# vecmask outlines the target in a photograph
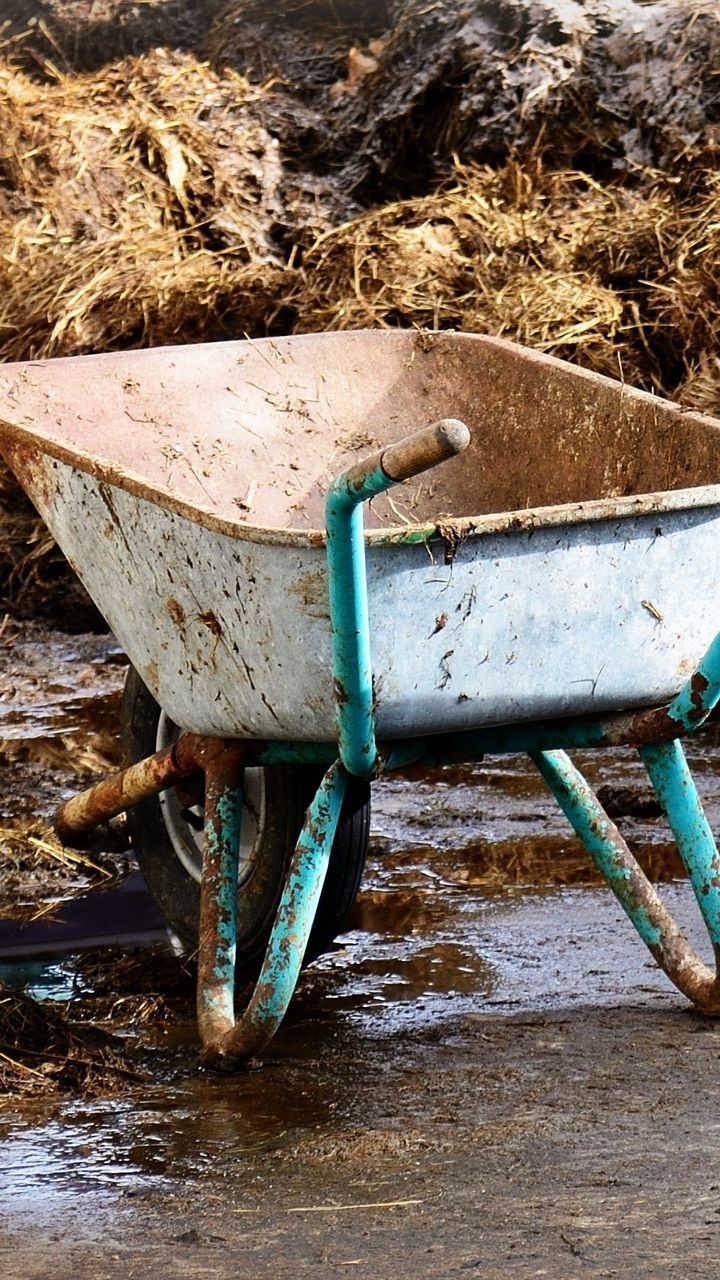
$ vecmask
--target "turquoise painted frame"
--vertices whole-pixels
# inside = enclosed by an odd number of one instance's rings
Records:
[[[288,743],[244,744],[245,765],[324,763],[329,767],[310,808],[295,853],[257,986],[242,1017],[235,1024],[232,1012],[234,992],[234,906],[236,887],[240,784],[233,780],[213,798],[206,816],[208,860],[202,894],[213,894],[216,925],[213,939],[205,938],[204,980],[199,983],[199,1018],[208,1061],[238,1062],[263,1049],[279,1026],[295,987],[327,868],[348,776],[371,778],[421,760],[430,765],[481,758],[488,753],[527,752],[588,852],[659,965],[682,992],[704,1013],[720,1015],[720,854],[706,819],[679,738],[700,728],[720,700],[720,633],[713,641],[696,670],[669,705],[636,712],[507,726],[380,744],[376,740],[363,514],[363,504],[404,476],[393,473],[382,454],[336,478],[329,491],[326,508],[328,582],[338,744]],[[714,949],[716,967],[711,970],[694,952],[585,779],[566,754],[566,749],[622,744],[636,746],[674,834]],[[436,456],[409,471],[412,475],[443,458]]]

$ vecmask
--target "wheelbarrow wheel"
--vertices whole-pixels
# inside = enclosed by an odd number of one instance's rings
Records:
[[[262,959],[290,860],[308,807],[322,777],[322,769],[304,766],[278,766],[247,769],[241,831],[236,968],[236,976],[242,980],[253,975]],[[203,827],[202,783],[187,789],[175,788],[132,808],[128,814],[131,842],[150,890],[173,931],[189,950],[197,948]],[[345,799],[327,873],[304,964],[326,951],[343,928],[359,888],[368,843],[370,810],[369,785],[360,779],[352,779]],[[127,763],[135,762],[170,744],[180,732],[163,712],[132,666],[126,678],[121,715],[123,746]]]

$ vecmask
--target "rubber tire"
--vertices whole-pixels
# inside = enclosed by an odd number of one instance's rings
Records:
[[[287,871],[307,809],[323,775],[323,769],[312,766],[276,766],[264,768],[265,816],[259,865],[263,870],[262,884],[253,884],[253,892],[239,895],[236,964],[236,980],[244,981],[256,974],[263,957]],[[181,861],[169,837],[159,799],[154,797],[127,811],[131,842],[148,887],[173,932],[191,952],[198,947],[200,885]],[[330,948],[336,936],[342,931],[358,891],[364,865],[369,835],[370,812],[369,783],[352,777],[348,787],[315,920],[303,963],[308,963]],[[121,708],[121,728],[124,759],[128,765],[156,752],[160,708],[134,668],[128,668]]]

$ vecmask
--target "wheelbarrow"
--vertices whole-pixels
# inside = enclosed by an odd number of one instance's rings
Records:
[[[360,879],[367,838],[369,781],[419,761],[435,766],[497,752],[527,752],[661,968],[703,1014],[720,1014],[719,976],[694,952],[566,750],[624,744],[637,748],[671,827],[717,958],[720,943],[720,859],[683,754],[682,736],[698,731],[720,696],[720,581],[707,571],[720,550],[720,422],[502,340],[467,334],[376,331],[212,344],[4,365],[0,370],[0,448],[131,660],[122,716],[127,767],[64,804],[55,821],[61,839],[78,844],[94,826],[126,810],[138,860],[172,928],[198,953],[198,1021],[205,1059],[214,1066],[243,1062],[266,1047],[284,1015],[304,962],[321,952],[342,928]],[[234,989],[251,974],[254,984],[247,1007],[236,1014]]]

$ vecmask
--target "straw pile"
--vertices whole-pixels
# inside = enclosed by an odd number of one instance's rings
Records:
[[[120,1041],[95,1028],[73,1025],[47,1003],[41,1005],[22,993],[11,989],[0,982],[0,1098],[11,1106],[19,1093],[28,1096],[52,1093],[89,1096],[118,1089],[129,1080],[142,1078],[127,1060],[129,1056]]]
[[[720,174],[699,168],[688,181],[656,171],[602,186],[582,172],[550,169],[526,159],[499,167],[457,166],[457,182],[431,196],[384,206],[324,235],[306,254],[296,301],[299,329],[415,324],[459,328],[502,335],[669,396],[709,412],[720,412],[720,352],[715,298],[720,260]]]
[[[452,326],[504,335],[713,412],[720,412],[720,368],[716,292],[720,260],[720,176],[717,169],[720,109],[720,12],[714,0],[641,3],[634,0],[380,0],[360,6],[347,0],[279,0],[271,9],[259,0],[35,0],[7,30],[0,58],[0,358],[14,359],[297,330],[384,325]],[[15,608],[36,608],[38,574],[48,608],[59,563],[46,560],[48,544],[11,481],[0,481],[0,597]],[[38,20],[20,40],[30,8]],[[173,48],[155,48],[161,28]]]
[[[570,356],[602,372],[639,378],[642,363],[636,350],[637,326],[632,306],[606,283],[606,274],[583,260],[583,231],[591,228],[579,213],[584,204],[605,202],[582,175],[532,173],[513,162],[501,169],[458,167],[458,181],[439,194],[385,206],[325,235],[305,256],[298,302],[298,328],[321,329],[417,324],[433,328],[451,327],[506,336],[560,356]]]
[[[4,357],[14,359],[91,351],[103,347],[185,341],[222,334],[231,308],[235,329],[242,314],[251,326],[273,306],[278,252],[269,232],[282,215],[278,193],[280,168],[277,143],[257,120],[253,107],[259,95],[244,79],[227,73],[221,80],[189,55],[159,51],[106,68],[100,76],[75,76],[46,85],[6,66],[0,70],[0,130],[4,181],[0,196],[0,341]]]

